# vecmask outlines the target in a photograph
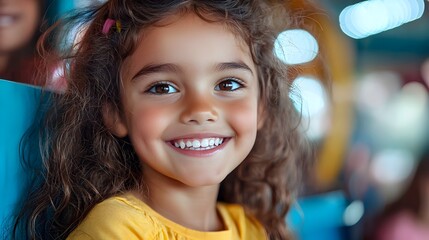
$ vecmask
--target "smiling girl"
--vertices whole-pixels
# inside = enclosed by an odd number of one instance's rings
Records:
[[[298,129],[299,119],[289,98],[290,90],[286,66],[279,62],[273,54],[273,45],[276,35],[274,12],[282,6],[264,1],[134,1],[112,0],[79,16],[86,30],[72,50],[69,70],[67,91],[54,100],[52,111],[46,121],[44,148],[50,150],[43,156],[46,167],[43,184],[31,197],[21,216],[29,216],[28,222],[21,218],[30,238],[53,239],[63,238],[72,239],[286,239],[290,237],[285,222],[285,217],[295,196],[297,185],[307,148]]]

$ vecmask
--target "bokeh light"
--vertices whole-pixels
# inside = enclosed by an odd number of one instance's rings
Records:
[[[364,206],[363,202],[359,200],[354,200],[356,201],[351,202],[346,208],[343,215],[343,220],[345,225],[347,226],[351,226],[356,224],[362,217],[364,213]]]
[[[313,60],[317,56],[319,49],[318,44],[316,40],[309,32],[302,29],[293,29],[284,31],[278,35],[274,45],[274,51],[277,57],[282,61],[287,64],[293,65],[294,64],[301,64],[309,62]]]
[[[326,90],[319,80],[317,78],[310,76],[299,76],[293,81],[292,87],[294,90],[290,95],[291,98],[297,111],[301,113],[303,117],[303,123],[306,134],[311,139],[315,140],[323,137],[329,127],[329,121],[328,117],[329,109],[329,104]]]
[[[373,177],[379,184],[383,185],[387,185],[394,186],[403,182],[409,177],[410,177],[414,169],[415,165],[415,161],[414,157],[411,152],[407,150],[396,148],[390,149],[383,149],[376,153],[371,164],[371,168],[370,169]]]
[[[397,27],[405,23],[416,20],[422,16],[424,12],[424,0],[367,0],[344,8],[339,17],[340,26],[343,32],[352,38],[359,39]]]

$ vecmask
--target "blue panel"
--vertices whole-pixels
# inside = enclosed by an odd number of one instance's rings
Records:
[[[299,240],[338,240],[342,239],[342,229],[344,225],[343,219],[344,211],[348,204],[344,193],[340,191],[336,191],[318,195],[306,197],[299,199],[298,203],[292,208],[287,217],[287,221],[288,225],[292,230]]]
[[[29,175],[24,172],[20,159],[19,146],[21,138],[33,121],[37,107],[40,101],[41,94],[41,89],[36,87],[19,83],[2,80],[0,80],[0,197],[0,236],[5,236],[7,227],[6,222],[10,222],[11,216],[17,208],[20,200],[25,195],[23,192],[29,180]]]

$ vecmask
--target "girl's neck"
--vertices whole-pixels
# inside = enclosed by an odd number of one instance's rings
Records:
[[[166,177],[161,180],[159,179],[145,179],[144,182],[146,189],[137,192],[136,195],[154,210],[163,216],[185,227],[201,231],[218,231],[224,228],[223,224],[216,207],[219,185],[198,187],[190,187],[174,180]]]

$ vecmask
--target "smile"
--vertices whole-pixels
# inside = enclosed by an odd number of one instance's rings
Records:
[[[214,137],[216,138],[212,138],[192,139],[181,139],[172,141],[172,144],[177,148],[183,149],[186,150],[197,150],[195,151],[202,150],[209,150],[215,148],[220,145],[224,142],[224,138]]]

